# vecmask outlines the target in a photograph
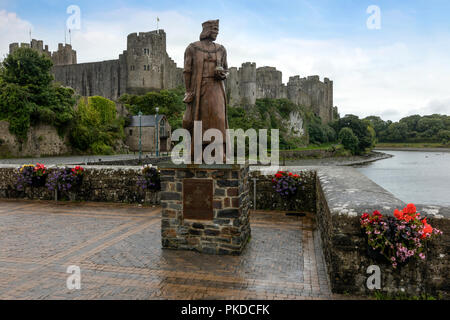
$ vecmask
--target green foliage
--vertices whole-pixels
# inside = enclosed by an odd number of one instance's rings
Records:
[[[351,152],[359,155],[365,153],[369,149],[373,148],[375,144],[376,140],[376,132],[372,129],[370,124],[366,121],[360,119],[354,115],[346,115],[345,117],[334,121],[331,125],[335,130],[336,132],[340,132],[344,128],[350,128],[355,136],[358,138],[358,145],[354,151]]]
[[[175,130],[182,127],[182,120],[185,108],[185,104],[183,102],[185,90],[182,88],[176,88],[178,89],[162,90],[158,92],[149,92],[144,95],[134,95],[124,94],[119,100],[119,102],[123,103],[132,115],[137,115],[140,111],[145,115],[151,115],[156,114],[156,107],[159,107],[159,114],[165,114],[173,130]]]
[[[450,144],[450,130],[440,130],[437,135],[437,137],[442,144],[446,145]]]
[[[354,133],[351,128],[345,127],[340,130],[339,135],[339,139],[344,148],[350,151],[353,155],[358,154],[359,150],[359,140],[357,136]]]
[[[123,118],[116,118],[116,107],[114,102],[102,97],[88,97],[87,103],[83,98],[79,103],[78,109],[76,113],[76,124],[72,129],[70,135],[70,140],[73,147],[80,151],[95,154],[108,155],[114,152],[113,148],[116,144],[118,140],[124,137],[123,127],[125,122]]]
[[[387,121],[386,122],[377,117],[373,116],[365,118],[364,120],[370,122],[374,129],[379,142],[392,142],[415,143],[427,142],[432,143],[446,143],[445,134],[444,132],[450,130],[450,116],[434,114],[425,116],[415,115],[406,117],[397,122]]]
[[[322,124],[321,119],[313,114],[309,114],[307,127],[309,138],[309,142],[313,144],[321,144],[325,143],[334,142],[337,140],[336,132],[333,128],[328,125]]]
[[[52,65],[52,61],[46,56],[40,54],[34,50],[27,48],[19,48],[14,53],[7,56],[3,62],[4,70],[2,74],[3,81],[7,83],[13,83],[23,87],[25,87],[34,93],[38,93],[49,86],[53,78],[50,72]]]
[[[0,72],[0,120],[7,120],[10,124],[9,131],[17,136],[22,143],[26,139],[29,126],[41,123],[49,124],[55,126],[60,134],[62,135],[73,119],[74,115],[73,107],[75,103],[74,92],[72,89],[62,87],[52,83],[53,78],[50,72],[52,66],[52,62],[48,57],[28,48],[19,48],[12,54],[8,55],[2,64]]]

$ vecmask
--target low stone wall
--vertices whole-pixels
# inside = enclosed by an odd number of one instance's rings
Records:
[[[295,203],[290,206],[285,199],[274,191],[272,181],[273,177],[273,173],[267,175],[260,171],[252,171],[250,178],[250,208],[255,209],[254,203],[255,201],[255,178],[256,180],[256,210],[262,210],[298,211],[315,212],[316,210],[316,174],[315,170],[309,170],[289,170],[296,174],[302,172],[305,179],[301,189],[298,189],[295,199]]]
[[[449,299],[450,279],[449,267],[450,237],[450,212],[449,208],[422,206],[416,206],[423,216],[427,216],[429,223],[444,232],[443,236],[436,240],[431,242],[428,248],[426,261],[413,261],[395,271],[389,263],[373,261],[367,254],[368,247],[366,240],[362,234],[359,220],[361,215],[366,212],[371,213],[375,210],[379,210],[383,215],[392,216],[395,209],[402,209],[407,205],[401,201],[353,168],[331,167],[322,167],[317,169],[317,209],[316,218],[322,240],[324,255],[333,292],[338,293],[372,294],[365,284],[368,277],[367,268],[372,265],[378,265],[381,270],[381,291],[392,294],[405,293],[412,296],[419,296],[424,293]]]
[[[137,185],[137,181],[142,169],[141,167],[125,167],[89,166],[83,166],[85,169],[84,179],[80,190],[75,194],[73,199],[79,201],[112,202],[129,203],[160,204],[160,196],[159,192],[142,191]],[[0,198],[25,198],[39,200],[51,200],[55,199],[55,194],[44,187],[38,188],[27,188],[23,191],[16,191],[17,170],[20,166],[12,165],[0,165]],[[49,171],[50,173],[57,167],[50,167]]]

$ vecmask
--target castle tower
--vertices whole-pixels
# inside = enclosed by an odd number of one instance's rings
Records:
[[[156,31],[141,33],[133,33],[127,36],[127,48],[126,57],[128,70],[127,85],[127,92],[138,94],[144,93],[150,90],[158,90],[166,88],[168,80],[166,67],[168,67],[168,58],[166,50],[166,33],[161,29]]]
[[[241,67],[238,72],[239,84],[239,88],[240,104],[246,107],[255,105],[256,101],[256,63],[246,62],[248,63],[243,63]]]
[[[56,66],[77,64],[77,58],[76,51],[71,48],[73,47],[69,44],[62,45],[64,44],[60,43],[58,45],[58,49],[57,51],[52,53],[51,57],[54,65]]]
[[[257,98],[269,98],[276,99],[282,97],[282,89],[283,85],[282,80],[282,72],[277,70],[275,67],[261,67],[256,70],[256,81],[258,90],[257,94]]]

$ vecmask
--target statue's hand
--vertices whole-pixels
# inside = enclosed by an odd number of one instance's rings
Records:
[[[187,104],[192,103],[194,100],[195,94],[192,92],[186,92],[183,102]]]
[[[226,80],[226,79],[228,75],[228,74],[227,70],[216,70],[215,75],[216,79],[221,80]]]

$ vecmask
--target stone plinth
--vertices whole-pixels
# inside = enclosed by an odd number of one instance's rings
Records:
[[[183,250],[195,250],[202,253],[211,254],[227,254],[238,255],[243,251],[250,237],[249,208],[249,189],[248,166],[242,165],[177,165],[165,163],[159,165],[161,176],[161,186],[162,222],[161,226],[162,244],[163,248]]]

